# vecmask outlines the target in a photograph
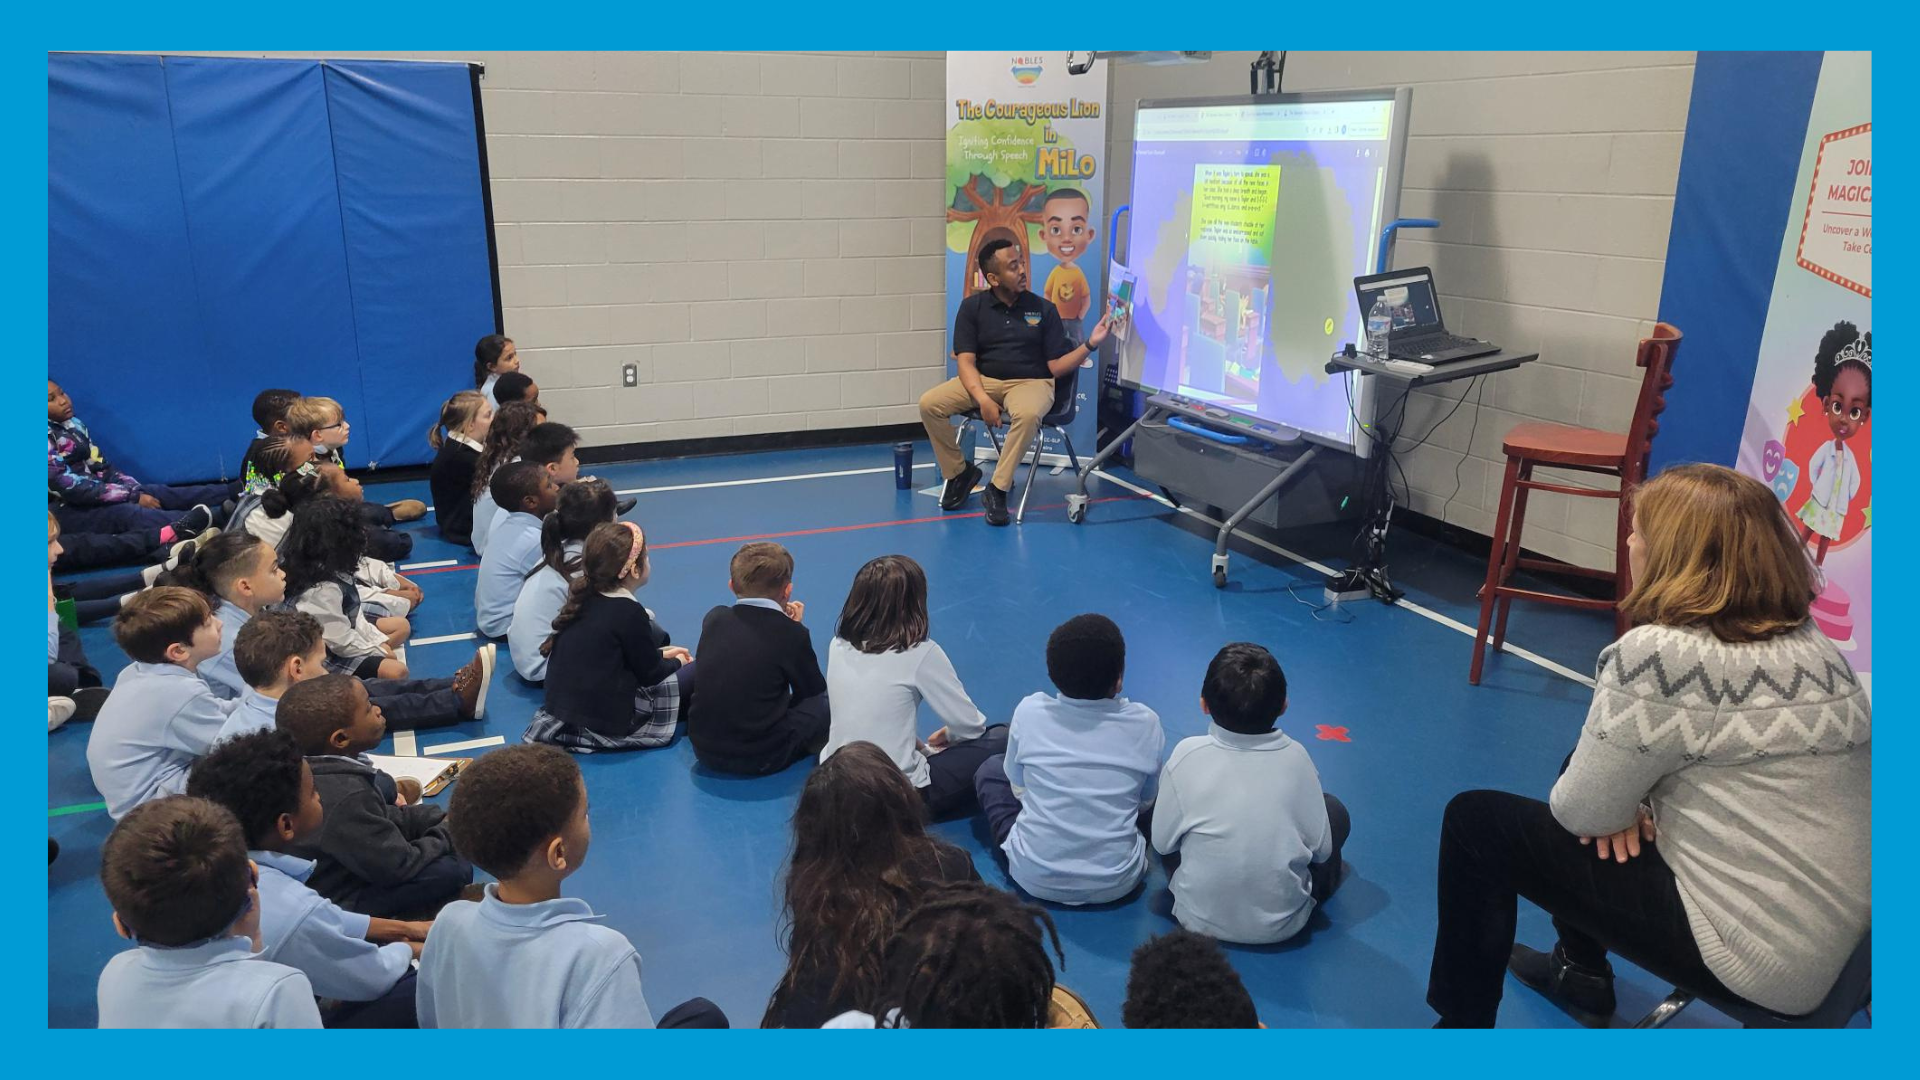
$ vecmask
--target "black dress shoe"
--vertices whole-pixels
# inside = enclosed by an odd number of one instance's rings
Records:
[[[943,511],[957,510],[964,505],[973,488],[981,480],[983,473],[977,465],[968,462],[960,475],[946,482],[940,498],[940,505]]]
[[[632,511],[637,504],[637,498],[629,496],[630,497],[619,498],[616,504],[617,515],[622,516]]]
[[[1001,491],[990,482],[983,490],[982,499],[987,524],[994,526],[1005,526],[1011,521],[1006,505],[1006,493]]]
[[[1616,1000],[1613,984],[1614,976],[1610,966],[1598,970],[1575,964],[1566,958],[1562,947],[1557,943],[1550,955],[1526,946],[1515,944],[1510,954],[1509,969],[1519,981],[1540,993],[1581,1024],[1590,1028],[1607,1028],[1616,1009]]]
[[[69,695],[76,705],[76,710],[71,720],[79,722],[87,722],[96,719],[110,692],[107,687],[80,687]]]

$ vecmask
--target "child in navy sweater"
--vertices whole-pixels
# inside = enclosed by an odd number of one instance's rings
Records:
[[[407,919],[431,913],[472,882],[472,865],[454,851],[441,808],[430,803],[404,804],[394,779],[367,762],[365,754],[382,743],[387,721],[360,680],[330,674],[292,685],[283,695],[276,710],[276,727],[292,736],[306,756],[327,815],[324,823],[311,840],[287,849],[316,863],[308,885],[347,910],[375,917]]]
[[[670,743],[693,689],[692,653],[674,645],[633,594],[650,575],[644,532],[630,521],[596,525],[583,545],[580,572],[569,587],[568,598],[552,622],[553,632],[543,647],[549,657],[544,702],[523,736],[524,741],[554,744],[578,753],[650,748]]]

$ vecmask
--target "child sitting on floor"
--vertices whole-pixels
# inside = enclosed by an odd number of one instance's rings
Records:
[[[549,664],[543,703],[522,737],[527,742],[550,743],[578,753],[651,748],[670,743],[693,688],[692,654],[674,645],[633,594],[647,582],[650,570],[643,531],[630,521],[596,525],[584,543],[580,571],[570,587],[566,601],[552,621],[552,634],[543,645]]]
[[[418,585],[398,573],[392,562],[375,556],[373,546],[379,531],[369,528],[369,553],[362,557],[354,573],[355,581],[370,616],[376,618],[387,616],[408,617],[424,598],[424,593]],[[361,482],[336,465],[322,464],[317,468],[327,496],[364,507],[364,494]]]
[[[793,557],[780,545],[767,542],[746,543],[730,560],[730,587],[738,599],[733,605],[713,608],[704,619],[699,649],[703,658],[700,685],[688,717],[688,733],[698,759],[710,769],[745,775],[764,775],[780,771],[802,758],[820,753],[828,738],[830,722],[827,687],[807,630],[802,623],[804,604],[792,600]]]
[[[564,605],[571,582],[578,576],[584,541],[594,527],[616,521],[615,495],[604,481],[583,478],[561,490],[554,512],[545,517],[540,532],[541,563],[520,588],[508,630],[509,652],[519,676],[537,684],[546,678],[549,658],[540,648],[552,634],[553,618]]]
[[[307,437],[314,444],[316,461],[346,469],[343,450],[350,439],[351,427],[339,402],[331,397],[302,397],[290,404],[287,414],[287,423],[291,434]],[[425,516],[425,503],[409,498],[384,506],[371,503],[362,508],[363,519],[370,527],[388,529],[397,521],[415,521]],[[382,546],[376,540],[374,546],[377,550]],[[404,558],[404,554],[387,558]]]
[[[198,668],[198,674],[217,698],[231,702],[244,696],[248,688],[235,666],[233,651],[236,637],[249,620],[262,611],[283,602],[285,595],[285,576],[274,548],[259,539],[242,532],[225,532],[183,556],[179,566],[163,575],[166,584],[193,588],[212,604],[222,626],[219,652]]]
[[[540,563],[543,521],[555,508],[559,492],[547,470],[536,461],[524,460],[507,464],[495,474],[491,487],[495,501],[503,509],[492,528],[489,544],[477,572],[474,597],[476,623],[481,636],[497,638],[507,633],[515,604],[528,577]]]
[[[320,624],[310,615],[296,611],[267,611],[250,618],[235,637],[229,661],[245,683],[245,691],[220,732],[219,739],[275,727],[278,701],[292,685],[326,674],[326,653]],[[496,646],[483,643],[471,660],[448,679],[364,680],[370,697],[390,722],[415,730],[431,729],[483,717]]]
[[[454,850],[441,807],[428,803],[404,803],[394,780],[367,761],[364,754],[381,744],[386,732],[386,720],[360,680],[338,674],[299,681],[284,693],[276,710],[276,727],[292,736],[307,759],[327,814],[319,831],[307,842],[289,847],[292,853],[316,862],[309,886],[348,910],[376,917],[407,919],[428,915],[472,882],[472,866]]]
[[[525,461],[541,464],[557,487],[576,481],[579,474],[579,464],[575,451],[579,437],[571,427],[543,420],[530,429],[516,447],[510,462]],[[490,543],[492,531],[513,511],[502,506],[492,494],[490,479],[488,489],[475,502],[473,532],[478,544]],[[517,423],[519,412],[511,401],[505,407],[511,422]],[[503,466],[494,467],[493,476],[498,476]],[[483,557],[486,552],[485,546],[476,546]]]
[[[473,508],[470,540],[476,552],[484,556],[488,536],[498,511],[490,492],[491,479],[500,468],[518,458],[522,442],[542,420],[537,407],[529,403],[516,402],[498,409],[487,433],[482,451],[476,463],[468,498]]]
[[[100,1028],[320,1028],[321,1021],[310,982],[298,969],[254,956],[259,947],[260,909],[245,835],[230,811],[207,800],[180,795],[154,801],[132,810],[112,830],[101,850],[101,877],[116,931],[138,946],[109,960],[97,985]]]
[[[365,610],[354,576],[365,553],[366,538],[355,505],[337,499],[320,497],[303,503],[294,511],[294,520],[280,549],[281,563],[286,572],[286,595],[295,607],[318,618],[326,634],[329,670],[371,678],[406,679],[409,670],[395,651],[410,635],[410,624],[400,616],[372,617]]]
[[[476,389],[498,408],[499,403],[493,393],[497,381],[500,376],[509,372],[519,372],[521,365],[513,339],[495,333],[480,338],[475,347],[474,382]]]
[[[538,387],[534,380],[523,372],[516,371],[500,375],[494,384],[492,397],[496,405],[503,405],[518,401],[538,403]]]
[[[881,984],[859,1011],[845,1013],[822,1026],[829,1028],[1032,1029],[1096,1026],[1079,997],[1058,984],[1047,944],[1064,965],[1057,932],[1048,913],[1001,890],[976,882],[963,882],[931,887],[901,922],[884,951]]]
[[[881,948],[926,890],[943,883],[980,880],[967,853],[927,833],[921,801],[897,766],[873,743],[853,742],[826,759],[808,776],[793,814],[792,849],[784,877],[782,921],[787,969],[770,997],[762,1028],[815,1028],[846,1011],[870,1003],[881,979]]]
[[[300,398],[300,392],[291,389],[272,388],[259,392],[254,400],[251,413],[257,428],[254,437],[242,458],[240,471],[245,488],[254,488],[263,480],[252,467],[255,455],[262,441],[272,436],[288,434],[287,412],[292,403]]]
[[[222,627],[204,597],[189,588],[159,586],[139,594],[124,606],[114,622],[114,638],[134,662],[121,671],[90,732],[86,757],[93,784],[106,801],[109,814],[117,820],[142,802],[184,791],[188,767],[215,741],[230,711],[196,674],[198,666],[218,653]]]
[[[586,902],[562,895],[563,881],[581,867],[590,847],[588,792],[579,768],[564,754],[545,746],[515,746],[489,751],[464,771],[452,794],[450,820],[457,846],[498,881],[485,887],[481,901],[449,903],[440,913],[421,955],[418,1000],[422,1028],[648,1028],[656,1026],[642,989],[640,957],[626,936],[600,923]],[[672,1009],[658,1020],[661,1028],[726,1028],[726,1017],[712,1002],[696,998]]]
[[[115,534],[157,529],[159,541],[166,546],[191,537],[224,519],[223,503],[235,492],[232,484],[178,486],[143,484],[113,466],[93,443],[86,425],[75,417],[71,400],[57,382],[47,381],[49,499],[63,529],[78,533],[95,532]]]
[[[1147,870],[1146,845],[1136,821],[1153,801],[1165,736],[1154,710],[1121,697],[1126,645],[1118,626],[1101,614],[1075,616],[1054,630],[1046,648],[1047,670],[1059,694],[1034,693],[1022,701],[1013,713],[1005,755],[984,762],[975,778],[976,793],[996,844],[1006,852],[1010,877],[1026,892],[1041,899],[1073,905],[1118,901],[1139,886]]]
[[[477,391],[462,391],[452,396],[443,406],[438,423],[428,433],[428,443],[437,453],[430,468],[429,483],[433,501],[435,520],[442,539],[458,544],[468,544],[472,536],[473,504],[469,495],[474,479],[474,471],[495,411],[492,401]]]
[[[829,699],[835,703],[827,742],[821,753],[822,763],[847,744],[864,740],[882,748],[916,787],[931,817],[938,821],[974,811],[973,775],[987,758],[1005,752],[1007,725],[990,725],[969,698],[946,652],[929,637],[928,587],[921,565],[905,555],[888,555],[870,561],[857,572],[831,642],[826,676]],[[923,745],[917,735],[918,709],[923,700],[944,723]]]
[[[1307,749],[1275,727],[1287,706],[1287,682],[1277,660],[1260,645],[1241,642],[1222,647],[1206,669],[1200,707],[1213,720],[1208,734],[1181,740],[1162,771],[1151,831],[1153,847],[1168,859],[1174,916],[1182,927],[1228,942],[1262,944],[1287,940],[1304,927],[1316,904],[1329,898],[1340,880],[1342,847],[1351,829],[1348,813],[1336,798],[1325,794]]]
[[[291,511],[301,500],[325,493],[326,486],[312,460],[313,446],[308,439],[290,435],[270,435],[255,442],[247,487],[238,499],[228,527],[229,531],[244,531],[278,547],[291,523]]]
[[[1177,930],[1154,938],[1136,948],[1132,956],[1122,1017],[1125,1027],[1132,1029],[1249,1029],[1261,1027],[1253,1001],[1219,944],[1209,936],[1185,930]]]
[[[291,736],[268,728],[225,741],[192,767],[187,794],[224,806],[239,821],[256,868],[261,948],[255,958],[292,967],[306,975],[314,993],[328,1002],[321,1015],[327,1028],[416,1028],[413,962],[431,924],[377,919],[343,910],[305,885],[315,864],[288,852],[320,830],[326,814],[310,768]]]

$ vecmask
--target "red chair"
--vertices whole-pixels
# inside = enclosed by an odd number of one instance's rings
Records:
[[[1515,426],[1502,442],[1507,461],[1481,605],[1469,680],[1474,686],[1480,683],[1490,624],[1494,650],[1503,646],[1511,603],[1515,598],[1615,613],[1617,635],[1628,628],[1618,605],[1630,587],[1627,538],[1632,524],[1624,496],[1646,477],[1651,445],[1673,381],[1671,368],[1683,335],[1676,327],[1659,322],[1652,337],[1640,341],[1636,362],[1645,371],[1630,429],[1622,433],[1546,423],[1526,423]],[[1622,504],[1617,516],[1615,567],[1611,570],[1586,568],[1549,560],[1521,557],[1523,523],[1530,491],[1537,490],[1579,497],[1614,499]],[[1521,569],[1596,578],[1613,583],[1613,598],[1590,598],[1518,588],[1507,583]],[[1532,479],[1536,466],[1609,475],[1619,479],[1618,490],[1595,489]]]

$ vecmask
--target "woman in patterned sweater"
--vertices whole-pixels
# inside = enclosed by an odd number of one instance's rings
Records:
[[[1445,1026],[1492,1026],[1507,970],[1585,1024],[1603,1027],[1616,1006],[1607,952],[1618,951],[1665,980],[1797,1015],[1817,1008],[1870,924],[1870,703],[1858,678],[1808,615],[1817,577],[1790,521],[1767,487],[1726,467],[1693,465],[1670,469],[1635,492],[1628,557],[1634,585],[1622,604],[1637,626],[1601,653],[1588,720],[1548,802],[1496,791],[1466,791],[1446,807],[1439,854],[1439,923],[1427,998]],[[1514,944],[1517,899],[1524,896],[1552,914],[1559,939],[1549,954]]]

